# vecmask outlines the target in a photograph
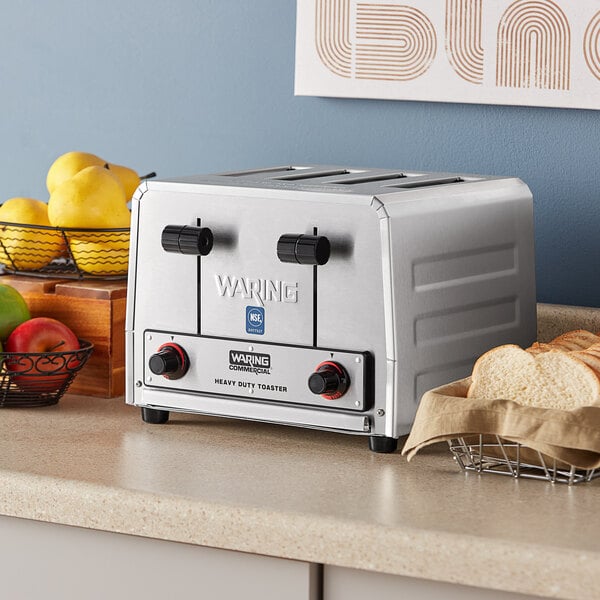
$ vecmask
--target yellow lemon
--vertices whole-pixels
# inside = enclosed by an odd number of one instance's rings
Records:
[[[90,153],[74,151],[63,154],[57,158],[51,166],[47,174],[46,182],[47,188],[50,194],[62,183],[72,177],[83,169],[89,166],[102,166],[106,163],[102,158]]]
[[[108,167],[111,172],[116,175],[122,184],[125,190],[127,203],[129,202],[140,183],[140,178],[137,172],[129,167],[108,163]]]
[[[48,204],[48,218],[55,227],[74,228],[124,228],[130,226],[130,212],[126,205],[125,191],[118,179],[106,168],[99,166],[91,166],[85,168],[69,179],[60,184],[52,193]]]
[[[72,254],[78,268],[87,273],[104,276],[127,274],[129,253],[129,234],[113,234],[112,238],[105,241],[91,241],[74,238],[70,239],[70,246]],[[120,235],[120,239],[117,239],[116,235]]]
[[[22,228],[8,225],[0,225],[0,260],[10,268],[21,270],[39,270],[60,254],[64,248],[64,239],[59,231],[29,228],[25,225],[36,225],[51,226],[48,216],[48,208],[45,202],[30,198],[16,197],[8,200],[0,206],[0,221],[22,224]]]

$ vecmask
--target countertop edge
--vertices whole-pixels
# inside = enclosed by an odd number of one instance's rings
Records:
[[[233,504],[210,503],[180,496],[167,496],[37,475],[0,471],[0,511],[2,515],[125,534],[363,570],[556,598],[579,600],[593,600],[594,594],[600,587],[600,552],[568,550],[539,545],[499,541],[467,535],[405,528],[393,528],[331,517],[326,518],[308,514],[261,510]],[[389,551],[371,557],[366,555],[362,539],[374,540]],[[531,572],[544,574],[541,578],[531,578]],[[185,521],[195,524],[186,530]]]

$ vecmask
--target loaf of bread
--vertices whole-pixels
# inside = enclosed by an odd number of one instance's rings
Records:
[[[561,335],[548,343],[536,343],[526,350],[514,345],[507,345],[494,348],[480,357],[475,364],[472,376],[472,382],[468,391],[468,397],[490,399],[509,399],[524,405],[538,407],[570,410],[578,407],[600,405],[600,338],[591,332],[578,330]]]

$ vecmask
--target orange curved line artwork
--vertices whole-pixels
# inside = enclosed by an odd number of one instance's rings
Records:
[[[538,1],[518,0],[510,5],[503,14],[498,27],[496,66],[496,84],[501,87],[570,90],[571,36],[569,23],[562,9],[551,0]]]
[[[437,52],[437,39],[434,27],[426,15],[416,8],[404,5],[359,3],[356,9],[356,31],[355,78],[362,79],[404,81],[415,79],[428,70]]]
[[[600,79],[600,10],[594,16],[588,25],[585,32],[583,44],[583,49],[585,61],[592,74],[598,79]]]
[[[351,78],[352,56],[352,47],[350,41],[350,0],[316,0],[316,14],[315,41],[318,55],[323,64],[336,75],[347,78]]]
[[[482,0],[446,0],[446,19],[445,23],[446,37],[446,53],[453,68],[458,75],[465,80],[474,84],[482,84],[484,75],[484,53],[482,43]]]

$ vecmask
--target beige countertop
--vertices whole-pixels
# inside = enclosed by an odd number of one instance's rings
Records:
[[[399,454],[383,455],[369,452],[366,438],[266,424],[177,414],[165,425],[144,425],[137,409],[125,405],[122,398],[108,400],[70,395],[51,408],[0,410],[0,514],[327,564],[560,598],[597,599],[600,595],[600,480],[571,487],[543,482],[461,472],[443,445],[425,451],[408,464]],[[561,330],[554,317],[564,318],[564,308],[545,305],[539,316]],[[573,328],[572,311],[567,311],[568,328]]]

